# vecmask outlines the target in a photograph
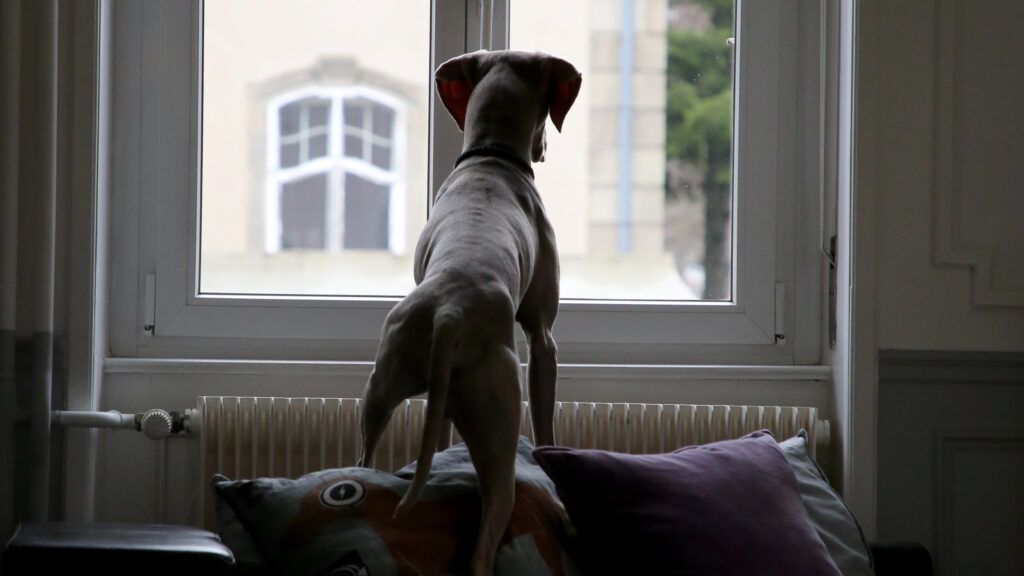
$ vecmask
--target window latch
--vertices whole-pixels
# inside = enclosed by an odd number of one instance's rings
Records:
[[[785,311],[786,291],[784,283],[778,282],[775,285],[775,344],[784,344],[786,339],[785,330]]]
[[[155,331],[155,274],[146,274],[145,282],[144,305],[143,330],[148,335],[153,335]]]

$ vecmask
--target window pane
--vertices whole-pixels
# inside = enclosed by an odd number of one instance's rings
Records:
[[[357,176],[349,174],[345,179],[343,242],[344,248],[353,249],[387,250],[388,246],[389,232],[389,200],[390,186],[379,185]]]
[[[326,134],[322,134],[324,135],[312,136],[308,142],[309,158],[310,160],[322,157],[327,155],[328,139]]]
[[[301,107],[301,103],[295,102],[286,105],[281,108],[279,113],[280,125],[279,129],[281,136],[287,136],[296,134],[299,130]]]
[[[614,2],[518,0],[511,3],[510,34],[512,49],[545,51],[568,59],[584,74],[581,93],[558,134],[549,126],[547,161],[535,166],[538,186],[557,235],[560,252],[563,299],[689,300],[729,300],[732,296],[732,206],[731,179],[733,58],[727,40],[733,36],[733,0],[671,0],[654,3],[632,0]],[[585,26],[565,27],[566,21],[585,22]]]
[[[311,102],[308,107],[308,123],[311,128],[314,127],[327,126],[329,119],[330,104],[329,101],[323,100]]]
[[[362,129],[364,125],[364,103],[360,100],[353,98],[345,100],[344,111],[345,125]]]
[[[362,140],[359,136],[351,135],[345,135],[345,146],[344,155],[353,158],[362,159],[364,154],[363,150],[364,148]]]
[[[372,149],[372,162],[374,165],[383,169],[390,169],[391,164],[390,159],[390,149],[384,146],[374,145]]]
[[[375,105],[373,111],[372,131],[374,135],[389,139],[392,137],[392,122],[393,112],[385,106]]]
[[[202,104],[203,108],[199,284],[201,294],[295,294],[357,296],[403,296],[413,285],[412,270],[413,247],[426,218],[427,191],[430,27],[430,3],[419,0],[378,0],[374,2],[338,2],[334,0],[204,0],[203,7]],[[350,184],[352,177],[372,170],[379,183]],[[402,202],[401,221],[388,221],[389,202]],[[363,214],[354,225],[346,222],[346,209]],[[347,185],[357,191],[351,198],[344,194]],[[401,245],[389,245],[389,238],[400,239]]]
[[[280,196],[281,228],[281,248],[285,250],[296,249],[322,250],[325,246],[326,232],[327,175],[319,174],[282,185]]]
[[[295,143],[282,144],[280,148],[280,168],[287,168],[297,166],[300,162],[300,146],[298,142],[293,142]]]

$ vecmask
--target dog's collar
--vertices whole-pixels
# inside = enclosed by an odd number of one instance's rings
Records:
[[[458,167],[460,163],[469,158],[477,156],[492,156],[501,158],[510,161],[528,174],[533,179],[534,173],[530,163],[523,159],[516,151],[509,147],[497,144],[489,144],[470,148],[463,152],[456,161],[454,167]]]

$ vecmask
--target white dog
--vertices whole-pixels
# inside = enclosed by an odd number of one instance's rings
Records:
[[[378,440],[395,407],[405,399],[427,391],[427,410],[420,453],[413,481],[397,508],[397,517],[413,506],[425,483],[435,449],[449,443],[443,437],[453,422],[465,441],[478,476],[482,505],[480,529],[471,564],[473,575],[491,574],[496,551],[512,513],[514,497],[514,465],[521,414],[520,364],[514,329],[517,320],[526,335],[529,348],[529,400],[536,445],[554,444],[553,419],[556,373],[556,346],[551,333],[559,303],[559,268],[555,237],[534,182],[531,163],[545,160],[545,124],[549,115],[558,131],[581,86],[581,75],[568,61],[542,53],[507,51],[480,51],[451,59],[439,67],[434,77],[441,99],[464,134],[463,153],[439,191],[416,248],[414,270],[417,287],[389,313],[383,328],[380,347],[363,398],[361,466],[369,466]]]

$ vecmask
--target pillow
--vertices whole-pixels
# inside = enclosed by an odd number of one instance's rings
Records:
[[[480,514],[480,503],[475,474],[464,443],[436,455],[425,487],[417,503],[405,518],[393,520],[394,509],[410,484],[413,468],[408,466],[397,474],[357,467],[323,470],[294,479],[266,478],[233,481],[219,474],[211,482],[216,499],[234,514],[275,573],[298,576],[328,574],[448,574],[466,569],[476,541]],[[577,572],[562,546],[565,531],[563,510],[554,495],[554,486],[531,457],[533,446],[525,436],[520,436],[516,464],[516,500],[512,518],[495,559],[495,574],[573,574]],[[228,513],[218,514],[218,531],[230,529]],[[245,544],[236,534],[233,540]]]
[[[807,431],[801,430],[797,435],[780,443],[780,447],[795,473],[800,494],[812,524],[828,550],[833,560],[844,576],[874,576],[873,565],[870,549],[855,518],[841,497],[832,489],[825,475],[807,451]]]
[[[217,531],[222,541],[234,554],[236,562],[232,574],[239,576],[262,576],[270,573],[265,559],[257,544],[229,505],[218,497],[214,502]]]
[[[770,431],[762,430],[737,439],[683,448],[672,453],[641,455],[545,446],[534,450],[535,459],[550,476],[579,536],[572,552],[586,573],[629,574],[711,574],[722,576],[757,574],[763,576],[836,575],[840,574],[810,522],[799,494],[794,473]]]

